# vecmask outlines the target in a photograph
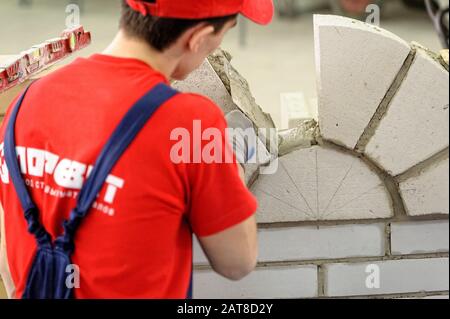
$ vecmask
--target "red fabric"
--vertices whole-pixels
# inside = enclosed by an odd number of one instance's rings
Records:
[[[99,195],[97,202],[80,228],[75,240],[76,247],[72,262],[80,267],[81,287],[75,293],[77,298],[185,298],[188,288],[192,263],[191,228],[199,236],[213,235],[245,220],[256,212],[256,201],[239,178],[236,164],[174,164],[170,158],[170,151],[178,140],[170,141],[170,134],[174,128],[184,128],[193,136],[193,120],[201,120],[202,129],[217,128],[223,133],[227,126],[222,111],[209,99],[193,94],[180,94],[158,110],[112,171],[109,181]],[[82,164],[93,165],[106,141],[131,105],[158,83],[168,81],[142,61],[95,55],[88,59],[80,59],[33,84],[24,102],[18,117],[16,129],[16,143],[25,153],[18,152],[33,199],[41,210],[41,221],[54,238],[61,233],[63,221],[75,205],[77,174],[83,172]],[[3,150],[0,154],[0,197],[5,213],[7,251],[11,273],[17,289],[17,297],[21,297],[36,247],[34,239],[27,231],[27,226],[15,192],[7,176]],[[2,151],[6,119],[0,131],[0,146]],[[228,141],[224,138],[218,142],[225,147]],[[61,183],[68,183],[69,187],[60,187]]]
[[[126,0],[130,7],[144,15],[149,15],[168,18],[195,19],[199,19],[231,15],[240,13],[255,22],[264,25],[270,23],[273,17],[274,11],[273,0],[185,0],[181,1],[167,0],[156,0],[152,3],[140,0]]]

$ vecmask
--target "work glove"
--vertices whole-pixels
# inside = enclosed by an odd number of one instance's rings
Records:
[[[236,156],[237,160],[245,169],[247,164],[265,165],[269,163],[271,159],[271,156],[264,144],[258,136],[252,122],[241,112],[236,110],[231,112],[226,115],[226,119],[228,124],[229,132],[230,133],[228,137]]]

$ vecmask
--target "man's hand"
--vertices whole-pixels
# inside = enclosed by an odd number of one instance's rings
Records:
[[[256,164],[256,158],[257,142],[258,138],[252,122],[242,113],[239,111],[233,111],[226,115],[228,126],[232,130],[229,138],[232,143],[233,149],[235,153],[237,160],[241,165],[252,162]]]
[[[229,139],[232,143],[233,149],[236,155],[237,161],[245,168],[245,164],[251,164],[266,165],[272,160],[272,156],[258,136],[253,124],[244,114],[239,111],[233,111],[226,115],[228,126],[232,130]]]

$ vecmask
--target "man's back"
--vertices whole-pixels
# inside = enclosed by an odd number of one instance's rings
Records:
[[[226,125],[220,110],[210,100],[194,95],[180,94],[164,105],[157,111],[125,153],[108,178],[93,208],[77,233],[72,261],[80,268],[80,289],[75,290],[76,297],[92,298],[185,298],[188,289],[192,261],[191,228],[199,236],[212,235],[244,220],[253,214],[256,208],[256,203],[239,178],[235,164],[174,163],[171,157],[171,150],[178,140],[170,140],[174,129],[184,128],[193,135],[194,120],[199,120],[203,130],[209,127],[217,128],[222,132],[221,147],[226,148],[224,129]],[[61,233],[63,221],[75,205],[75,197],[101,150],[115,128],[131,105],[158,83],[167,82],[163,75],[155,71],[142,61],[101,55],[96,55],[88,59],[79,59],[70,65],[33,84],[24,102],[18,117],[16,128],[17,151],[24,178],[34,200],[39,208],[42,223],[53,238]],[[1,171],[0,198],[5,214],[7,252],[11,274],[17,290],[16,297],[21,297],[36,247],[34,238],[27,233],[27,226],[8,174],[2,152],[1,157]],[[0,135],[2,150],[7,116]],[[189,150],[196,148],[192,140]]]

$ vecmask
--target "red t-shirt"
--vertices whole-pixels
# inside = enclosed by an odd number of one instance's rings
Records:
[[[171,133],[177,128],[190,133],[192,151],[195,144],[194,121],[201,121],[202,131],[213,127],[222,133],[219,143],[224,149],[229,146],[225,136],[226,124],[222,111],[210,99],[194,94],[179,94],[158,110],[126,151],[109,176],[93,207],[76,234],[74,255],[71,261],[80,268],[80,288],[75,290],[76,298],[185,298],[189,284],[192,262],[192,231],[199,237],[215,234],[244,221],[256,212],[256,201],[241,180],[235,163],[174,163],[171,159],[171,150],[180,140],[171,139]],[[80,58],[71,64],[35,82],[30,89],[22,105],[16,124],[16,145],[23,176],[33,199],[40,210],[40,219],[45,228],[54,238],[62,233],[62,223],[75,206],[77,193],[104,145],[129,108],[157,83],[168,83],[164,76],[139,60],[96,55],[86,59]],[[18,299],[22,295],[36,247],[35,238],[28,233],[25,219],[6,167],[3,149],[4,134],[11,106],[0,131],[0,199],[5,212],[7,256]],[[203,140],[200,145],[205,148],[209,140]]]

